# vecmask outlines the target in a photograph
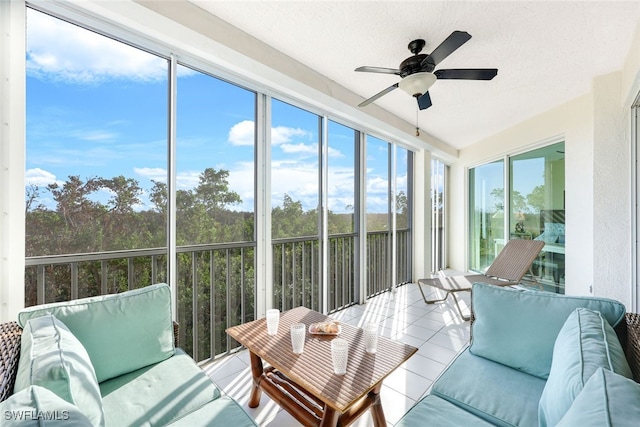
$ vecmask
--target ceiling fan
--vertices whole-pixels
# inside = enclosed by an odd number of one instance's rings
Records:
[[[442,69],[434,71],[435,67],[443,60],[469,40],[472,35],[462,31],[454,31],[430,54],[420,54],[426,42],[422,39],[416,39],[409,43],[408,48],[414,55],[402,61],[397,69],[380,67],[362,66],[354,70],[358,72],[371,72],[397,75],[401,77],[400,82],[394,84],[383,90],[359,104],[359,107],[363,107],[373,102],[384,95],[399,87],[406,92],[417,99],[418,106],[420,110],[428,109],[432,104],[428,89],[439,79],[490,80],[497,75],[497,69]]]

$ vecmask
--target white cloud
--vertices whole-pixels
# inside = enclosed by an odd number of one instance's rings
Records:
[[[367,194],[388,194],[388,180],[382,178],[380,177],[372,176],[367,179],[366,188]]]
[[[86,141],[104,141],[113,140],[117,138],[117,134],[105,131],[99,130],[93,130],[89,131],[77,131],[72,135],[78,139]]]
[[[344,157],[344,155],[340,150],[330,147],[328,147],[328,156],[332,158],[335,158]]]
[[[134,167],[134,173],[150,180],[153,180],[159,182],[166,182],[167,174],[167,170],[163,168],[155,168],[141,167],[143,168]]]
[[[58,182],[57,183],[61,184],[62,182],[57,180],[55,175],[45,170],[38,168],[34,168],[26,170],[25,175],[25,184],[30,185],[44,186]]]
[[[273,145],[279,145],[291,142],[294,137],[306,137],[307,140],[311,137],[311,133],[305,130],[298,128],[294,128],[283,126],[276,126],[271,129],[271,137]]]
[[[285,153],[290,154],[308,154],[317,156],[318,152],[318,144],[306,144],[302,143],[294,144],[285,143],[280,145],[281,150]],[[344,155],[338,150],[329,146],[328,151],[328,157],[335,158],[344,157]]]
[[[288,161],[274,163],[272,171],[272,180],[271,185],[273,205],[276,206],[281,205],[284,199],[284,195],[287,194],[295,201],[302,201],[304,209],[313,209],[317,207],[318,187],[318,175],[317,166],[312,163],[308,164]]]
[[[284,153],[292,154],[295,153],[309,154],[313,154],[317,155],[318,151],[317,144],[306,144],[302,143],[294,144],[285,143],[280,145],[280,147]]]
[[[176,188],[182,190],[191,190],[195,188],[199,185],[199,181],[202,171],[184,171],[178,173],[176,177]],[[163,168],[134,167],[134,172],[138,175],[157,182],[167,183],[167,170]]]
[[[240,122],[233,125],[229,131],[228,140],[232,145],[239,146],[253,146],[255,139],[255,128],[254,121],[246,120]]]
[[[254,201],[255,197],[254,186],[254,162],[237,162],[229,171],[228,181],[230,190],[238,193],[242,201],[242,204],[231,206],[230,209],[240,211],[254,211]]]
[[[185,190],[189,190],[193,189],[199,185],[199,180],[201,171],[186,171],[177,174],[176,179],[176,185],[177,189]]]
[[[125,44],[27,8],[27,33],[28,37],[27,68],[29,74],[67,82],[90,84],[97,83],[109,78],[119,78],[140,81],[152,81],[165,80],[167,76],[167,60],[161,58]]]
[[[254,121],[248,120],[243,120],[233,125],[230,129],[228,135],[228,140],[232,145],[239,146],[253,146],[255,138],[255,125]],[[293,138],[303,138],[306,140],[310,139],[311,133],[302,129],[283,126],[276,126],[271,129],[271,139],[272,145],[304,146],[304,143],[292,144]],[[309,147],[301,147],[297,149],[294,147],[286,147],[282,149],[288,152],[293,152],[308,151]]]

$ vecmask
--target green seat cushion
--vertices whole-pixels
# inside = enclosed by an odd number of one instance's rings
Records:
[[[169,424],[172,427],[214,426],[247,427],[256,427],[257,425],[239,405],[231,398],[227,396],[223,396],[215,400]]]
[[[616,334],[612,328],[599,312],[595,312],[584,308],[578,308],[570,315],[559,333],[554,346],[552,363],[549,377],[540,400],[539,411],[540,427],[555,426],[569,409],[589,379],[599,367],[632,378],[632,373]]]
[[[21,311],[18,316],[18,323],[23,327],[29,319],[51,313],[61,320],[86,348],[95,370],[99,382],[118,376],[161,361],[173,355],[174,351],[173,328],[171,313],[171,291],[167,284],[158,284],[122,293],[30,307]]]
[[[6,400],[0,403],[0,425],[5,427],[93,427],[91,421],[75,406],[61,398],[51,391],[39,386],[29,386],[29,387],[11,396]]]
[[[428,395],[411,408],[399,421],[395,426],[396,427],[435,426],[450,427],[488,427],[493,425],[480,418],[441,398],[434,395]]]
[[[165,425],[220,397],[221,393],[205,372],[188,355],[178,348],[174,356],[158,363],[101,383],[100,387],[107,426],[121,427],[130,426],[146,426]]]
[[[475,320],[472,326],[472,343],[469,349],[472,353],[525,372],[546,379],[550,373],[554,342],[567,317],[577,308],[582,307],[600,312],[610,325],[614,327],[623,319],[626,310],[622,303],[610,299],[590,297],[577,297],[537,291],[524,291],[479,283],[475,283],[472,288],[472,304]]]
[[[432,386],[432,393],[477,416],[494,425],[503,426],[538,427],[538,404],[545,384],[544,380],[481,357],[475,356],[466,349],[449,366]]]
[[[608,370],[599,368],[590,378],[567,412],[557,425],[557,427],[637,427],[640,423],[640,384]]]
[[[100,392],[94,369],[84,347],[62,322],[50,314],[28,320],[21,335],[21,350],[16,377],[14,392],[22,391],[33,385],[44,387],[66,401],[78,407],[95,426],[104,426],[105,422]]]

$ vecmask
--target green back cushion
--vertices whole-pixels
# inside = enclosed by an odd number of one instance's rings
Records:
[[[95,370],[98,382],[118,376],[166,359],[174,354],[173,325],[171,314],[171,289],[165,284],[159,284],[117,294],[81,299],[67,302],[47,304],[28,308],[18,314],[18,323],[23,327],[30,318],[37,317],[50,313],[62,321],[86,348]]]
[[[610,325],[615,327],[624,317],[625,307],[620,302],[608,299],[591,297],[575,297],[536,291],[526,291],[478,283],[474,283],[472,290],[472,305],[475,317],[472,329],[472,343],[470,347],[471,353],[528,373],[543,379],[547,378],[550,370],[555,339],[567,318],[576,308],[583,307],[600,312]]]
[[[585,384],[598,368],[603,368],[631,378],[632,374],[629,366],[615,332],[601,314],[584,308],[578,308],[570,315],[559,333],[554,346],[551,370],[539,403],[539,422],[541,427],[555,426],[570,408],[574,400],[582,390]]]
[[[21,339],[21,350],[14,392],[18,392],[27,388],[32,385],[41,386],[51,391],[64,400],[80,408],[94,426],[104,426],[105,422],[100,391],[94,370],[86,350],[63,323],[50,314],[28,320],[26,324]]]
[[[36,386],[31,386],[13,395],[6,400],[0,403],[0,424],[4,427],[91,427],[95,425],[75,406],[62,399],[54,393],[42,387]]]
[[[599,368],[590,378],[565,415],[556,426],[558,427],[637,427],[640,423],[640,384],[607,370]]]

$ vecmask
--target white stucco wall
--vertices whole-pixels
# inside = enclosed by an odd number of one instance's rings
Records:
[[[629,120],[629,106],[625,107],[622,102],[621,73],[617,72],[595,79],[593,86],[594,155],[593,178],[594,203],[593,208],[593,241],[597,244],[593,251],[594,263],[593,282],[594,294],[607,296],[629,304],[631,300],[631,282],[632,250],[630,234],[632,229],[631,206],[631,146]]]

